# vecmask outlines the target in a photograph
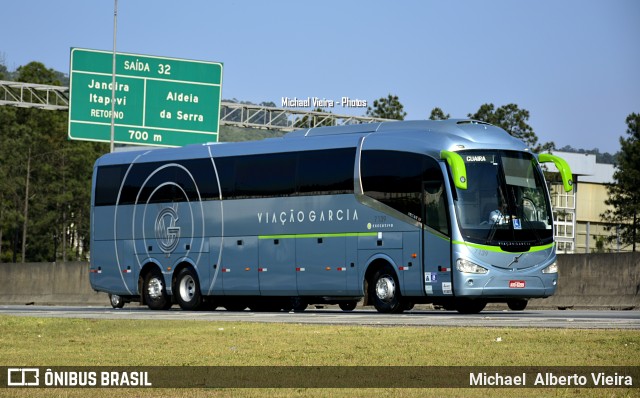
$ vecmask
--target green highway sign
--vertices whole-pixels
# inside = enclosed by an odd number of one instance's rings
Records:
[[[193,143],[216,142],[218,138],[222,75],[222,64],[218,63],[122,53],[116,53],[115,105],[114,118],[114,143],[171,146],[181,146]],[[70,139],[110,142],[112,109],[112,80],[113,52],[72,48],[71,53],[68,135]]]

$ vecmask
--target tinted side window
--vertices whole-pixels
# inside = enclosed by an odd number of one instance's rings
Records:
[[[339,194],[352,193],[354,183],[353,179],[355,156],[355,148],[341,148],[343,149],[331,150],[307,151],[298,153],[298,158],[297,193],[301,195],[308,195]]]
[[[421,219],[420,199],[422,188],[423,157],[417,154],[395,151],[363,151],[361,168],[363,188],[365,195],[369,196],[415,219]]]
[[[236,198],[235,189],[235,169],[236,157],[224,157],[215,159],[216,167],[220,180],[220,186],[222,193],[223,200],[224,199]]]
[[[430,157],[413,153],[394,151],[373,150],[371,151],[363,151],[361,159],[361,172],[363,188],[365,194],[409,216],[445,233],[449,230],[443,179],[442,174],[437,162]],[[425,203],[424,210],[421,204]]]
[[[105,166],[98,169],[96,185],[95,202],[96,206],[116,204],[117,197],[122,184],[119,205],[140,203],[158,203],[182,201],[213,200],[219,198],[217,183],[210,159],[194,159],[192,160],[144,163],[138,163],[133,165],[123,185],[122,182],[129,165]]]
[[[215,158],[223,199],[279,197],[294,195],[320,195],[352,193],[354,183],[353,174],[355,158],[355,148],[336,149],[227,157]],[[123,185],[119,204],[154,203],[219,199],[219,193],[214,170],[210,158],[189,160],[145,163],[137,163],[133,165]],[[129,165],[99,167],[96,192],[96,205],[114,205],[124,177]]]
[[[137,203],[144,204],[148,201],[152,203],[173,202],[174,190],[174,185],[170,184],[166,184],[162,185],[163,183],[176,180],[176,172],[175,167],[170,167],[157,163],[142,163],[138,164],[134,164],[125,181],[119,204],[132,204]]]
[[[99,206],[114,205],[116,202],[121,183],[127,169],[128,165],[116,165],[112,166],[105,166],[97,168],[96,183],[94,195],[94,205]]]
[[[188,197],[197,200],[198,192],[202,200],[218,200],[220,195],[219,194],[218,184],[212,162],[208,159],[194,159],[177,162],[179,163],[188,169],[190,176],[188,179],[178,179],[179,182],[188,182],[182,186]],[[196,188],[191,182],[193,178],[197,184],[197,191],[193,190]],[[184,174],[184,171],[178,174]]]
[[[293,194],[295,190],[295,154],[289,153],[280,153],[276,154],[254,155],[237,157],[235,164],[235,196],[238,198],[251,198],[287,196]]]
[[[355,156],[355,148],[345,148],[343,149],[295,152],[216,158],[216,165],[219,175],[224,199],[241,198],[252,198],[279,197],[295,195],[320,195],[353,193],[353,175]]]

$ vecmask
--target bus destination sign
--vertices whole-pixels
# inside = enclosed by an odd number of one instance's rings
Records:
[[[222,75],[223,63],[187,60],[116,52],[116,65],[115,88],[112,81],[113,52],[72,48],[71,53],[68,135],[70,139],[111,142],[112,90],[115,89],[114,132],[114,143],[165,146],[181,146],[193,143],[214,142],[218,141]]]

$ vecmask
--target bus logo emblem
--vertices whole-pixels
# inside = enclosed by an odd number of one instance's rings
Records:
[[[155,228],[156,239],[160,248],[164,253],[168,254],[174,251],[178,245],[180,236],[180,227],[176,227],[176,223],[178,220],[177,210],[172,207],[167,207],[160,211],[156,219]]]

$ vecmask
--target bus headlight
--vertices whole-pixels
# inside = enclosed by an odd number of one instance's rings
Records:
[[[476,264],[470,261],[463,259],[458,259],[456,263],[456,267],[458,271],[468,273],[485,274],[489,271],[487,269]]]
[[[557,262],[555,262],[550,265],[542,270],[542,274],[543,273],[547,274],[558,273],[558,269]]]

